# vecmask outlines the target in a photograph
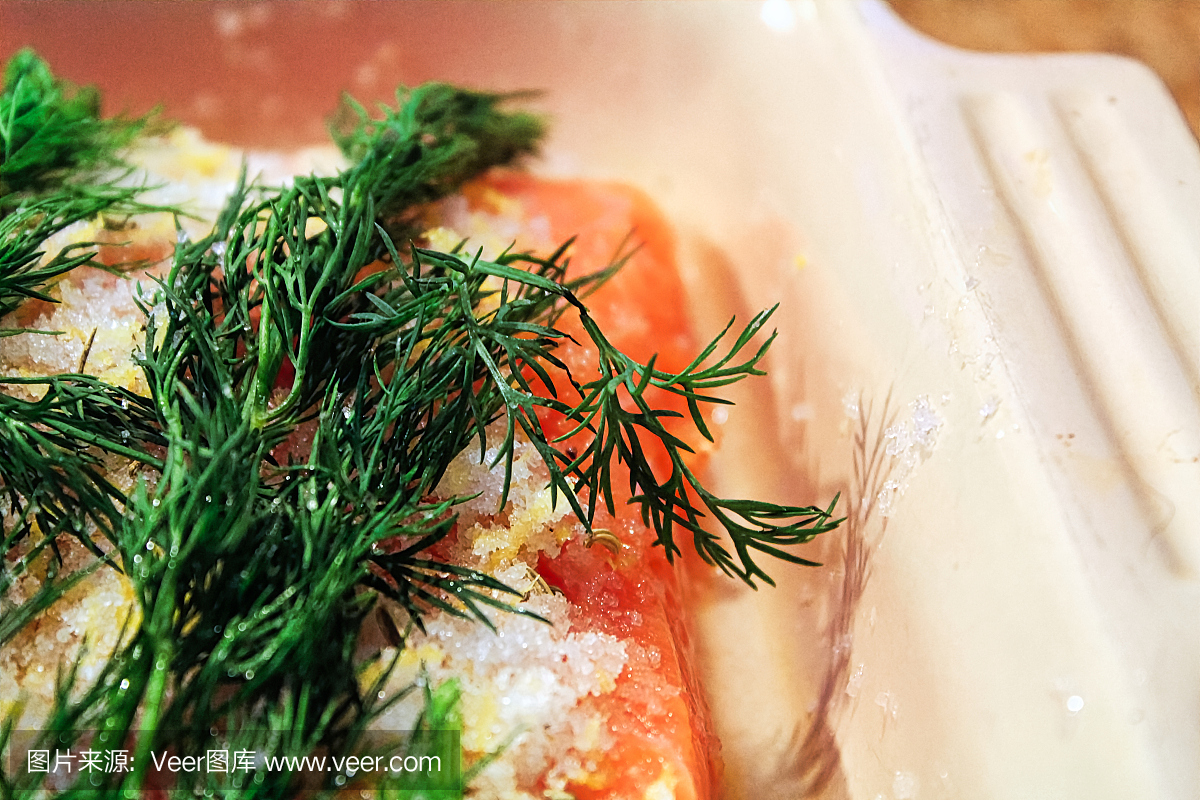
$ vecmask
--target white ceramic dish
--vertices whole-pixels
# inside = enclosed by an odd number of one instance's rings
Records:
[[[726,488],[808,501],[842,491],[850,525],[815,549],[826,569],[783,571],[779,592],[709,597],[699,622],[713,705],[724,736],[729,797],[976,798],[1195,798],[1200,786],[1200,327],[1200,153],[1162,86],[1140,65],[1103,56],[1001,57],[954,52],[909,32],[880,3],[773,1],[763,4],[145,4],[113,6],[7,3],[0,7],[0,45],[36,44],[69,78],[101,84],[117,107],[141,108],[167,97],[167,113],[204,128],[211,137],[254,146],[291,146],[314,142],[340,88],[382,99],[396,83],[438,78],[503,89],[537,87],[556,124],[541,171],[626,180],[648,189],[677,224],[698,326],[711,330],[733,312],[781,303],[771,381],[745,391],[713,470]],[[855,456],[877,452],[879,471],[855,477]],[[126,46],[83,51],[78,42],[97,38]]]
[[[752,306],[781,300],[790,308],[776,366],[776,440],[799,468],[817,466],[823,486],[845,479],[856,515],[860,502],[890,504],[890,514],[856,526],[867,545],[865,582],[848,568],[848,585],[865,588],[849,624],[839,614],[811,615],[833,631],[831,662],[842,678],[797,694],[788,715],[830,708],[846,795],[854,797],[1196,797],[1200,786],[1200,584],[1196,579],[1200,538],[1196,334],[1198,167],[1196,144],[1159,81],[1139,64],[1105,56],[1005,57],[954,52],[909,32],[880,4],[792,4],[791,48],[778,56],[778,118],[794,123],[776,140],[768,129],[752,147],[764,174],[730,206],[749,210],[724,244]],[[857,487],[837,453],[846,454],[845,392],[898,411],[892,477]],[[800,683],[787,665],[811,660],[797,642],[759,701]],[[794,640],[793,614],[775,607],[773,637]],[[737,761],[754,780],[765,776],[751,746]]]

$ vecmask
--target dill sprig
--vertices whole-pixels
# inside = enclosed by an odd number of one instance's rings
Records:
[[[81,265],[102,266],[95,262],[94,243],[87,242],[74,244],[62,249],[49,258],[45,258],[46,240],[73,224],[94,218],[102,212],[118,209],[127,214],[161,209],[140,204],[135,200],[141,189],[110,185],[79,187],[36,198],[26,199],[5,215],[0,215],[0,320],[14,311],[28,299],[56,302],[45,290],[54,280]],[[0,337],[29,332],[22,328],[0,328]]]
[[[614,348],[577,300],[582,326],[598,353],[599,376],[577,388],[582,399],[572,408],[554,398],[539,398],[526,383],[517,414],[512,414],[503,452],[511,460],[513,419],[524,429],[547,461],[555,485],[565,488],[576,514],[590,525],[601,501],[611,514],[616,512],[612,482],[613,463],[627,465],[630,502],[640,506],[643,522],[655,531],[669,561],[681,551],[675,540],[676,525],[691,536],[696,551],[706,562],[754,587],[756,578],[772,586],[774,582],[754,560],[756,552],[796,564],[816,564],[782,548],[803,543],[839,525],[832,515],[836,497],[828,508],[784,506],[760,501],[720,498],[704,487],[686,462],[684,454],[694,452],[684,439],[670,432],[662,420],[679,414],[653,408],[646,394],[651,387],[685,399],[695,430],[712,442],[700,405],[729,402],[709,393],[749,376],[765,375],[758,367],[774,339],[774,332],[749,355],[742,355],[767,324],[775,308],[757,314],[716,361],[705,363],[716,353],[733,327],[734,320],[682,371],[675,373],[655,369],[654,360],[642,365]],[[592,436],[574,457],[548,445],[528,409],[541,404],[563,414],[576,427],[559,437],[566,440],[586,430]],[[670,474],[664,478],[656,474],[646,456],[648,440],[665,447],[670,463]],[[730,552],[712,528],[723,530],[734,552]],[[579,500],[586,497],[586,509]]]
[[[415,88],[399,87],[396,107],[381,104],[382,119],[375,119],[348,94],[329,128],[334,140],[347,156],[373,175],[364,185],[382,219],[393,225],[415,207],[455,191],[464,181],[496,165],[512,163],[521,156],[534,152],[544,133],[544,121],[536,115],[521,112],[497,113],[498,109],[509,102],[529,97],[529,93],[501,94],[471,91],[441,83],[428,83]]]
[[[135,139],[145,124],[145,119],[100,118],[100,93],[93,87],[77,87],[56,77],[44,60],[31,50],[25,49],[14,55],[5,67],[3,91],[0,95],[0,214],[11,208],[22,195],[43,193],[57,189],[68,183],[82,185],[101,172],[128,168],[119,152]]]
[[[28,48],[12,56],[5,69],[3,89],[0,93],[0,319],[30,298],[53,302],[44,288],[60,276],[83,264],[97,265],[93,243],[78,243],[62,250],[47,259],[44,254],[46,240],[70,226],[108,212],[120,215],[172,210],[140,203],[137,198],[144,188],[128,182],[132,169],[121,155],[145,127],[146,119],[101,119],[99,93],[92,87],[78,88],[54,76],[46,62]],[[0,329],[0,337],[28,331],[24,329]]]
[[[759,553],[807,564],[785,548],[832,527],[831,510],[722,499],[708,492],[686,465],[687,441],[667,429],[650,388],[683,397],[699,434],[710,437],[701,409],[721,386],[756,373],[770,341],[754,346],[771,313],[756,316],[730,343],[724,333],[678,374],[635,361],[612,346],[579,298],[611,271],[568,281],[565,246],[547,258],[509,251],[491,261],[465,253],[429,251],[406,243],[418,206],[446,195],[486,169],[534,151],[542,126],[537,117],[503,110],[507,98],[434,85],[398,92],[398,105],[376,121],[351,102],[335,137],[357,163],[335,177],[302,176],[285,189],[265,190],[239,183],[209,237],[177,246],[170,268],[143,302],[146,344],[138,359],[151,395],[149,399],[77,374],[6,381],[40,391],[37,401],[0,395],[0,446],[14,457],[0,461],[0,481],[9,501],[4,548],[28,545],[22,570],[68,533],[128,576],[142,610],[98,681],[73,701],[74,677],[67,673],[48,732],[94,724],[114,744],[139,731],[132,772],[112,778],[111,789],[140,789],[153,751],[201,752],[209,729],[227,730],[238,741],[272,753],[352,750],[380,707],[356,678],[360,627],[381,597],[394,602],[418,628],[430,612],[468,616],[490,626],[489,608],[521,613],[516,592],[488,575],[435,559],[429,549],[452,532],[457,499],[428,500],[453,459],[469,447],[487,450],[490,425],[504,422],[496,465],[504,470],[506,499],[518,431],[536,445],[552,480],[589,530],[600,507],[615,513],[614,464],[626,464],[630,495],[670,559],[680,552],[677,530],[690,535],[700,556],[750,584],[770,580],[753,558]],[[572,312],[599,354],[597,377],[580,384],[555,352],[569,337],[557,323]],[[38,284],[82,262],[83,252],[66,251],[43,267],[22,249],[13,296],[38,297]],[[219,788],[227,796],[285,796],[294,776],[273,774],[268,785]],[[565,416],[573,441],[588,441],[577,454],[546,434],[544,414]],[[113,462],[150,476],[126,495],[106,477]],[[75,576],[51,580],[19,619],[26,621],[54,600]],[[667,450],[672,471],[658,476],[645,456],[651,440]],[[704,525],[711,518],[725,531],[728,547]],[[0,787],[36,779],[2,777]],[[429,713],[445,718],[444,697]]]

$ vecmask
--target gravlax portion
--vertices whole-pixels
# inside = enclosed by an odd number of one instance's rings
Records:
[[[505,474],[491,466],[498,452],[467,450],[456,459],[437,488],[438,495],[472,498],[457,507],[456,531],[438,546],[450,560],[484,570],[527,595],[520,606],[552,621],[552,628],[519,616],[495,616],[496,631],[441,616],[410,638],[387,690],[398,691],[423,674],[431,681],[458,680],[464,691],[463,743],[469,758],[479,759],[498,750],[502,755],[482,770],[475,788],[481,796],[513,798],[704,798],[712,795],[719,773],[719,749],[690,658],[682,580],[624,495],[613,516],[600,510],[589,538],[562,496],[552,498],[546,471],[532,444],[518,443],[508,503],[498,510]],[[544,252],[573,236],[569,276],[599,270],[637,247],[618,275],[587,298],[589,309],[617,347],[643,362],[657,353],[662,369],[683,368],[697,348],[687,322],[670,229],[646,196],[626,186],[576,181],[544,181],[526,174],[497,173],[430,209],[426,238],[436,247],[482,248],[484,259],[511,247]],[[578,337],[564,347],[563,359],[583,374],[594,358]],[[399,730],[420,711],[416,699],[401,703],[380,724]],[[628,487],[617,464],[613,487]],[[670,408],[672,398],[657,395],[655,403]]]

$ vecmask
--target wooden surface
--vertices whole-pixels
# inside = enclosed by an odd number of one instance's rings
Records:
[[[966,49],[996,52],[1058,52],[1079,51],[1116,53],[1142,60],[1159,74],[1181,107],[1194,134],[1200,138],[1200,0],[889,0],[895,11],[914,28],[943,42]]]

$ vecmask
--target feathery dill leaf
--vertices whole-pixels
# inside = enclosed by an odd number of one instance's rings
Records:
[[[46,62],[31,50],[25,49],[14,55],[5,68],[3,90],[0,94],[0,214],[11,208],[16,197],[55,189],[72,182],[84,182],[98,172],[126,168],[118,153],[136,138],[145,120],[105,119],[100,118],[100,96],[94,87],[76,87],[54,76]]]
[[[528,98],[530,93],[500,94],[471,91],[440,83],[428,83],[412,89],[398,88],[396,107],[380,106],[384,118],[376,120],[347,94],[329,130],[342,152],[373,177],[363,182],[381,217],[391,226],[406,221],[404,213],[423,203],[451,194],[467,180],[494,166],[513,163],[519,157],[534,153],[546,127],[542,118],[525,112],[499,113],[505,103]],[[400,231],[393,227],[392,234],[398,238]]]
[[[44,258],[46,240],[74,223],[95,218],[100,213],[116,209],[126,214],[164,209],[139,204],[136,199],[141,189],[109,185],[76,188],[33,199],[27,199],[5,215],[0,215],[0,318],[7,316],[28,299],[56,302],[44,289],[54,280],[81,265],[101,266],[94,262],[96,254],[92,243],[79,243],[63,248],[48,260]],[[24,328],[0,328],[0,337],[27,332]]]
[[[12,56],[5,69],[3,90],[0,94],[0,319],[30,298],[53,302],[44,287],[81,264],[97,266],[92,243],[78,243],[44,259],[45,240],[76,223],[91,219],[103,212],[127,215],[172,209],[142,204],[137,199],[144,187],[127,185],[132,170],[121,155],[143,130],[146,120],[101,119],[99,95],[93,87],[77,88],[54,76],[46,62],[28,48]],[[22,333],[25,329],[0,329],[0,337]]]

